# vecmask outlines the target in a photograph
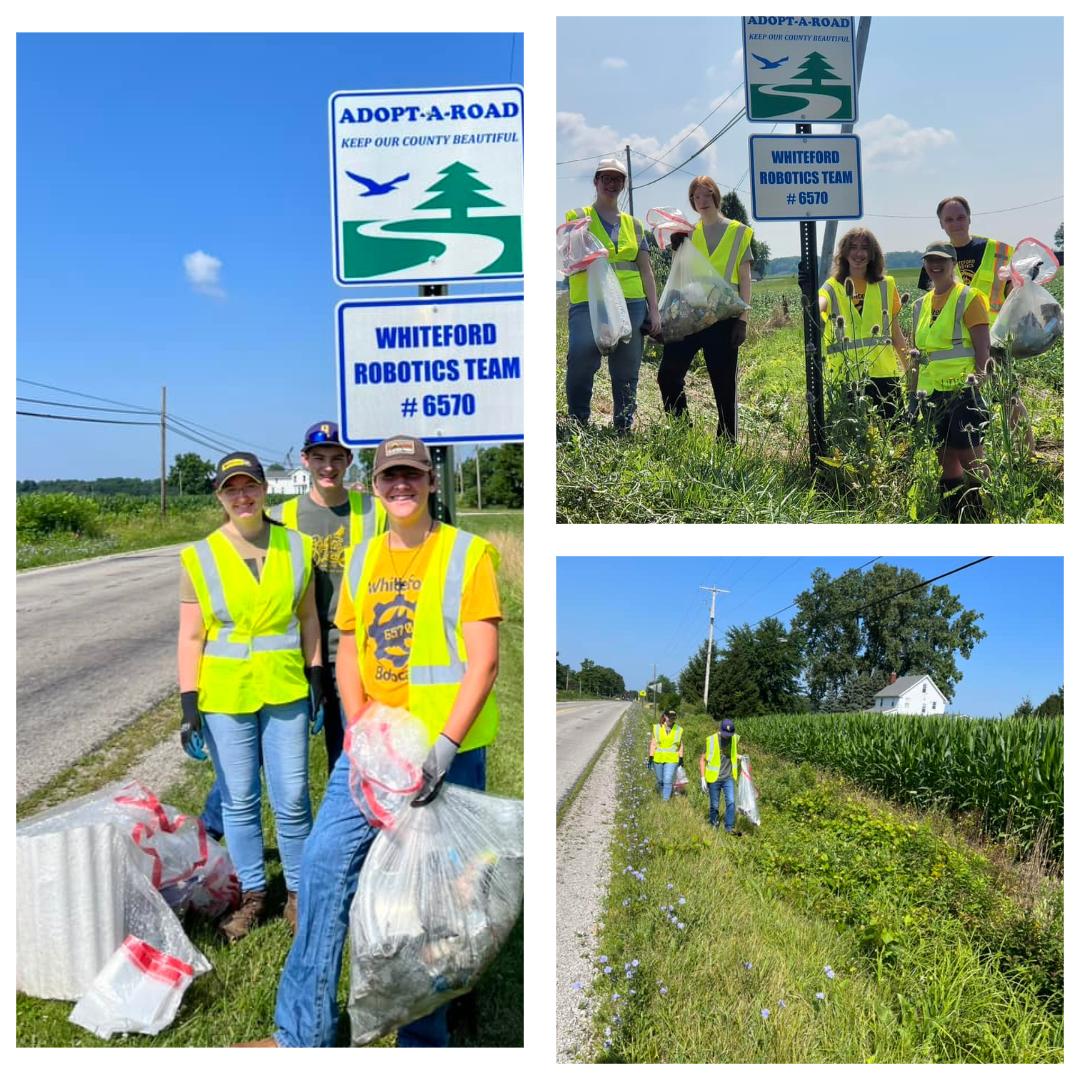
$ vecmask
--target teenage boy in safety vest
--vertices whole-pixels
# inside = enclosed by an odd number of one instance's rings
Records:
[[[388,531],[354,546],[349,553],[336,621],[340,634],[336,664],[338,685],[346,718],[355,719],[369,700],[406,708],[426,724],[433,744],[423,767],[423,783],[413,805],[425,805],[438,795],[444,780],[481,790],[486,784],[486,748],[496,736],[499,716],[492,691],[498,669],[498,627],[501,611],[495,574],[499,554],[487,541],[432,519],[427,504],[436,484],[430,453],[420,439],[397,435],[378,446],[373,469],[373,490],[387,514]],[[349,757],[343,754],[335,765],[305,849],[301,872],[297,934],[279,983],[275,1016],[277,1032],[264,1046],[333,1046],[338,1026],[337,991],[350,910],[360,870],[376,831],[355,803],[349,785]],[[447,1046],[446,1007],[398,1030],[398,1046]],[[414,671],[423,668],[425,678],[413,680]],[[448,611],[456,612],[456,620],[445,620]],[[454,660],[463,659],[461,674]]]
[[[650,755],[654,762],[657,784],[657,791],[665,801],[670,800],[677,766],[683,756],[682,729],[676,722],[674,712],[663,713],[661,724],[654,725],[653,734],[650,743]]]
[[[738,753],[738,737],[735,732],[735,723],[730,719],[723,719],[718,731],[708,736],[704,753],[699,758],[701,791],[709,796],[709,822],[712,827],[719,828],[719,800],[722,788],[725,801],[725,832],[734,833],[736,813],[735,796],[735,784],[739,776]]]

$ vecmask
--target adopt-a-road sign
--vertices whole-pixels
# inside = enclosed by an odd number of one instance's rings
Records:
[[[331,196],[335,282],[339,284],[419,284],[501,280],[522,277],[523,89],[518,85],[430,89],[337,92],[330,96]]]
[[[523,441],[522,353],[523,349],[523,295],[518,295],[387,300],[341,301],[336,308],[336,334],[341,432],[345,443],[356,446],[374,445],[395,434],[408,433],[437,444]]]
[[[863,215],[859,137],[855,135],[755,135],[749,137],[750,167],[752,186],[752,216],[759,221],[834,219],[859,218]]]
[[[742,18],[747,120],[757,122],[854,122],[857,118],[857,100],[855,76],[855,17],[785,16],[755,16]]]

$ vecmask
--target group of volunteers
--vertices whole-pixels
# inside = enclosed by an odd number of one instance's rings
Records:
[[[701,791],[709,797],[709,824],[715,828],[719,828],[719,809],[721,792],[724,798],[724,828],[727,833],[735,833],[736,807],[735,785],[739,777],[738,738],[733,719],[723,719],[717,731],[707,737],[704,750],[698,759]],[[684,757],[683,732],[673,709],[661,713],[660,721],[653,725],[649,748],[649,767],[655,775],[657,792],[664,801],[671,800],[676,772]]]
[[[370,495],[344,486],[352,455],[332,420],[308,428],[300,457],[311,478],[309,491],[266,512],[268,484],[257,456],[240,450],[221,458],[212,484],[226,516],[218,530],[182,551],[178,664],[182,711],[181,744],[191,758],[212,760],[217,780],[203,813],[209,831],[223,832],[241,884],[241,903],[219,923],[227,940],[238,941],[268,914],[261,817],[260,768],[265,775],[287,892],[283,914],[295,937],[277,989],[274,1037],[256,1046],[333,1046],[338,1022],[337,992],[350,909],[363,861],[376,834],[350,792],[348,754],[342,753],[344,731],[370,701],[406,708],[426,725],[431,742],[414,806],[436,799],[444,780],[482,790],[486,782],[486,748],[494,739],[499,721],[493,691],[498,668],[500,604],[496,578],[498,552],[486,541],[432,518],[429,502],[438,484],[429,449],[420,439],[403,435],[384,440],[375,452]],[[449,1041],[445,1006],[398,1030],[398,1046],[446,1046]],[[330,776],[313,821],[308,779],[308,740],[323,732]]]
[[[979,514],[978,481],[985,468],[982,437],[990,416],[981,389],[992,370],[989,329],[1001,308],[1009,288],[999,275],[1014,253],[1010,244],[971,234],[971,206],[964,196],[945,197],[937,206],[937,218],[949,242],[930,242],[924,249],[919,289],[928,290],[913,306],[913,340],[910,344],[899,326],[902,300],[892,276],[886,274],[884,252],[872,232],[859,226],[846,232],[836,248],[830,275],[819,291],[825,378],[831,388],[839,388],[850,401],[864,395],[886,419],[899,415],[925,425],[938,449],[942,510],[952,520],[975,520]],[[640,221],[619,209],[618,199],[627,181],[626,167],[616,158],[605,158],[595,167],[593,204],[566,212],[567,221],[587,215],[591,231],[607,250],[631,316],[632,336],[608,355],[616,432],[628,433],[632,425],[645,335],[663,339],[647,234]],[[697,352],[702,351],[718,411],[717,438],[736,439],[738,434],[736,391],[739,349],[747,335],[747,311],[677,341],[665,341],[657,376],[664,410],[675,417],[688,413],[684,379]],[[713,178],[698,175],[689,183],[688,200],[699,218],[688,238],[749,306],[751,292],[752,228],[722,215],[720,190]],[[570,419],[588,426],[593,382],[603,360],[590,332],[587,274],[570,275],[566,391]],[[1029,452],[1034,454],[1034,442],[1022,403],[1014,394],[1006,404],[1010,427],[1023,433]],[[677,248],[685,237],[675,236],[672,247]]]

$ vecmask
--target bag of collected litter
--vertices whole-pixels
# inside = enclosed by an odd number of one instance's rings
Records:
[[[1047,352],[1063,335],[1063,312],[1057,301],[1044,287],[1056,274],[1059,264],[1052,250],[1040,241],[1029,237],[1019,242],[1010,261],[1008,275],[1012,288],[990,330],[991,346],[995,349],[1007,349],[1014,358],[1033,357]]]
[[[733,318],[749,308],[732,285],[722,277],[709,260],[690,242],[684,242],[674,254],[668,279],[658,304],[663,341],[679,341],[722,320]],[[646,216],[662,249],[683,225],[692,228],[679,212],[670,208],[653,208]]]
[[[630,341],[632,328],[626,303],[619,281],[608,260],[608,251],[591,230],[589,217],[582,217],[557,226],[557,249],[563,274],[568,278],[572,273],[585,272],[587,276],[590,318],[595,343],[602,355],[608,355],[622,342]]]
[[[685,794],[688,786],[688,777],[683,765],[678,765],[673,783],[673,791],[678,794]]]
[[[105,1039],[119,1032],[127,1032],[154,1035],[170,1024],[175,1017],[183,996],[194,975],[192,966],[155,948],[139,938],[129,935],[98,974],[86,993],[77,1003],[69,1016],[70,1021]]]
[[[756,826],[760,826],[760,817],[757,804],[757,791],[753,781],[750,760],[748,756],[739,754],[739,779],[737,783],[736,804],[737,812],[744,814],[750,822]]]

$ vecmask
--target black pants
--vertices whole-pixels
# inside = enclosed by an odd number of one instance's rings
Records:
[[[901,380],[896,377],[871,377],[859,391],[852,387],[847,390],[847,399],[853,406],[860,393],[867,397],[881,415],[887,420],[894,419],[901,404]]]
[[[665,410],[677,416],[687,414],[688,408],[685,390],[685,377],[697,352],[702,349],[719,416],[716,437],[724,436],[734,441],[737,435],[737,414],[736,391],[738,347],[731,344],[731,336],[736,320],[728,318],[680,341],[665,343],[657,377]]]

